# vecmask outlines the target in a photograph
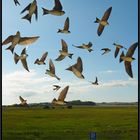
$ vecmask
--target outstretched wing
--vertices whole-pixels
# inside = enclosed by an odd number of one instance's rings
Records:
[[[50,58],[49,64],[49,68],[52,73],[55,74],[55,67],[51,59]]]
[[[55,59],[55,61],[60,61],[64,59],[66,57],[63,55],[59,55],[58,58]]]
[[[2,42],[2,45],[5,45],[11,42],[12,42],[14,36],[12,35],[8,37]]]
[[[54,10],[62,11],[60,10],[62,10],[62,6],[59,0],[55,0],[55,5],[53,9]]]
[[[115,58],[116,58],[118,54],[120,49],[119,49],[117,46],[114,54]]]
[[[69,18],[67,16],[64,26],[64,30],[69,30]]]
[[[61,38],[62,49],[64,52],[68,52],[68,47],[66,42],[62,39]]]
[[[138,45],[138,42],[134,43],[133,46],[132,44],[128,50],[128,52],[126,54],[127,57],[132,57]]]
[[[20,95],[19,98],[22,103],[24,100]]]
[[[75,66],[76,69],[80,72],[84,71],[83,70],[83,68],[82,59],[79,57],[78,56],[77,63]]]
[[[26,57],[25,59],[21,59],[22,64],[25,69],[29,72],[28,65],[27,64]]]
[[[58,101],[64,101],[64,100],[66,97],[69,87],[70,86],[66,86],[61,92],[58,98]]]
[[[25,11],[30,9],[31,3],[29,5],[22,10],[20,14],[24,13]]]
[[[101,20],[103,21],[107,21],[109,17],[112,10],[112,7],[111,7],[107,9],[104,14]]]
[[[42,56],[40,60],[40,61],[44,62],[48,54],[48,52],[45,52]]]
[[[125,65],[125,69],[128,75],[132,78],[133,78],[133,76],[132,67],[130,62],[125,61],[124,64]]]

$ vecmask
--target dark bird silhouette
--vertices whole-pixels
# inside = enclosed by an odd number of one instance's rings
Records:
[[[120,50],[121,49],[123,48],[127,50],[127,48],[126,48],[121,45],[114,43],[113,44],[116,48],[114,55],[115,59],[117,57]]]
[[[107,9],[103,16],[101,20],[96,17],[96,19],[95,23],[99,23],[99,26],[97,32],[98,36],[100,36],[101,35],[103,31],[105,26],[110,24],[107,22],[107,21],[109,17],[112,10],[112,7],[108,8],[110,9]]]
[[[101,50],[105,51],[101,54],[103,55],[109,53],[111,50],[108,48],[104,48],[102,49]]]
[[[46,64],[45,61],[48,54],[48,52],[45,52],[40,59],[37,58],[34,63],[35,64],[41,65],[45,65]]]
[[[69,18],[67,17],[65,22],[64,27],[63,29],[59,29],[57,33],[63,33],[67,34],[70,33],[69,28]]]
[[[60,54],[57,59],[54,60],[59,61],[63,60],[66,56],[67,56],[72,59],[72,55],[74,54],[68,53],[68,47],[66,42],[62,39],[61,38],[62,50],[59,50]]]
[[[14,60],[16,65],[20,59],[21,61],[21,62],[24,68],[29,72],[29,71],[26,59],[28,56],[28,54],[26,54],[26,49],[25,47],[22,51],[20,56],[15,53],[14,54]]]
[[[2,43],[2,45],[6,45],[10,43],[12,44],[7,48],[6,49],[6,50],[10,50],[13,54],[14,49],[16,46],[17,45],[26,45],[26,46],[31,44],[35,42],[39,37],[40,36],[30,37],[22,37],[20,36],[20,32],[19,31],[15,34],[17,35],[11,35],[6,38]]]
[[[55,5],[52,10],[47,10],[49,9],[42,8],[43,10],[43,15],[49,14],[53,15],[58,16],[64,15],[65,13],[66,12],[62,11],[63,8],[59,0],[55,0]]]
[[[90,82],[94,85],[99,85],[97,76],[95,82]]]
[[[50,58],[49,65],[49,69],[48,71],[47,69],[45,74],[47,74],[51,76],[51,77],[55,77],[57,80],[61,80],[60,79],[57,75],[56,77],[55,71],[55,67],[51,59]]]
[[[84,44],[84,43],[80,46],[72,45],[77,48],[84,49],[88,50],[89,52],[93,51],[92,47],[92,43],[90,41],[88,44]]]
[[[19,98],[20,102],[21,101],[20,105],[29,107],[27,103],[27,100],[24,100],[20,95]]]
[[[52,89],[55,91],[59,90],[61,87],[57,85],[53,85],[54,88]]]
[[[66,97],[69,87],[70,86],[66,86],[60,93],[59,98],[58,96],[58,100],[54,98],[52,102],[53,105],[63,105],[68,104],[66,103],[68,102],[64,101]]]
[[[128,75],[132,78],[133,78],[133,75],[131,63],[134,59],[135,60],[136,59],[132,57],[138,45],[138,42],[137,42],[133,44],[132,44],[128,50],[125,56],[123,51],[122,54],[120,56],[120,62],[124,61],[125,69]]]
[[[21,4],[17,1],[19,0],[14,0],[14,2],[16,6],[19,5]]]
[[[33,14],[35,14],[36,21],[38,18],[38,12],[37,1],[35,0],[31,3],[26,7],[24,7],[26,8],[21,11],[21,14],[25,12],[26,11],[28,11],[28,14],[23,17],[22,18],[22,19],[26,19],[27,20],[31,23],[31,19]]]
[[[79,57],[78,56],[77,63],[73,65],[66,69],[67,70],[71,71],[79,78],[84,79],[84,76],[82,75],[83,67],[82,59]]]

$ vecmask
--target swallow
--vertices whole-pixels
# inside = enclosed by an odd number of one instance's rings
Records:
[[[131,63],[134,59],[135,60],[136,59],[132,57],[138,45],[138,42],[137,42],[133,44],[129,47],[129,48],[126,54],[127,55],[124,55],[124,51],[122,51],[122,54],[120,56],[120,62],[124,61],[125,69],[125,70],[130,77],[133,78],[133,75]]]
[[[111,50],[108,48],[104,48],[102,49],[101,50],[105,51],[101,54],[103,55],[110,52]]]
[[[43,15],[49,14],[57,16],[61,16],[65,14],[65,11],[62,11],[63,8],[59,0],[55,0],[55,5],[52,10],[48,10],[44,8],[42,8],[43,10]]]
[[[15,5],[17,6],[17,4],[19,5],[21,4],[17,1],[19,0],[14,0]]]
[[[55,67],[51,59],[50,58],[49,65],[49,69],[48,71],[47,69],[45,74],[47,74],[51,76],[52,77],[54,77],[58,80],[60,80],[60,78],[56,76],[55,71]]]
[[[59,50],[60,54],[57,59],[54,60],[59,61],[63,60],[66,56],[67,56],[72,59],[72,55],[74,54],[68,53],[68,47],[66,42],[62,39],[61,38],[62,50]]]
[[[115,59],[117,57],[120,50],[121,49],[123,48],[127,50],[127,48],[126,48],[121,45],[114,43],[113,44],[116,48],[114,55]]]
[[[57,33],[66,33],[66,34],[70,33],[69,28],[69,18],[67,17],[65,21],[64,27],[62,30],[60,29],[59,28]]]
[[[95,82],[90,82],[94,85],[99,85],[97,76]]]
[[[20,105],[24,106],[28,106],[27,101],[28,100],[24,100],[20,95],[19,97],[20,101],[21,101]]]
[[[52,89],[56,91],[59,90],[61,87],[57,85],[52,85],[55,87]]]
[[[112,9],[112,7],[108,8],[110,9],[107,9],[103,16],[101,20],[96,17],[96,19],[95,23],[99,23],[99,26],[97,32],[97,33],[99,37],[101,35],[103,31],[105,26],[110,24],[107,22],[107,21],[111,13]]]
[[[14,49],[16,46],[17,45],[29,45],[35,42],[39,37],[40,36],[30,37],[22,37],[20,36],[20,32],[19,31],[15,34],[17,35],[11,35],[6,38],[2,43],[2,45],[6,45],[10,43],[12,44],[7,48],[6,49],[6,50],[10,50],[13,54]]]
[[[64,105],[68,103],[69,102],[64,101],[66,97],[67,93],[69,89],[69,86],[66,86],[60,93],[59,98],[58,96],[58,100],[54,98],[52,102],[53,105]]]
[[[73,65],[66,69],[67,70],[71,71],[79,78],[84,79],[84,76],[82,74],[83,68],[82,59],[79,57],[78,56],[77,63]]]
[[[48,54],[48,52],[45,52],[40,59],[37,58],[34,63],[35,64],[41,65],[45,65],[47,63],[43,62],[45,61]]]
[[[85,49],[89,51],[90,52],[94,50],[90,47],[92,47],[92,43],[90,41],[88,44],[84,44],[84,43],[80,46],[71,45],[77,48]]]
[[[24,68],[29,72],[29,71],[26,59],[28,56],[28,54],[26,54],[26,49],[25,47],[22,51],[20,56],[15,53],[14,54],[14,60],[16,65],[20,59],[21,61],[21,62]]]
[[[37,1],[35,0],[31,3],[26,7],[24,7],[26,8],[21,11],[21,14],[25,12],[26,11],[28,11],[28,15],[27,13],[23,18],[22,16],[22,19],[26,19],[27,20],[31,23],[31,19],[33,14],[35,14],[36,21],[38,18],[38,12]]]

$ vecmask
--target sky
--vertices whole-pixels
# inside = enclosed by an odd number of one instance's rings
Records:
[[[17,45],[15,49],[16,54],[20,54],[23,48],[27,47],[27,52],[28,56],[27,61],[30,72],[26,71],[22,66],[21,61],[16,65],[13,58],[14,57],[10,51],[5,50],[10,44],[2,46],[2,104],[5,105],[20,103],[19,96],[22,96],[28,103],[51,102],[53,99],[58,97],[61,90],[68,85],[70,86],[66,99],[66,101],[77,100],[99,102],[134,102],[138,101],[138,49],[136,49],[134,56],[136,59],[132,64],[134,79],[130,78],[125,71],[124,64],[119,62],[119,56],[121,51],[115,60],[114,55],[115,48],[113,45],[114,42],[122,45],[127,48],[128,48],[134,43],[138,41],[138,4],[137,0],[108,0],[110,1],[102,0],[70,0],[72,1],[61,0],[61,3],[65,12],[64,16],[42,15],[42,7],[48,9],[52,9],[54,5],[54,1],[44,0],[37,0],[38,10],[38,18],[37,22],[33,14],[31,25],[27,20],[21,19],[26,13],[20,14],[20,12],[33,0],[19,0],[21,6],[16,6],[12,0],[2,0],[2,40],[6,39],[9,35],[13,35],[18,31],[20,31],[22,37],[28,36],[40,36],[40,38],[34,43],[28,46],[24,46]],[[105,28],[100,38],[97,34],[98,23],[94,23],[96,17],[101,18],[106,10],[112,6],[112,11],[108,21],[110,25]],[[74,64],[79,56],[82,58],[83,64],[83,74],[86,79],[78,79],[72,72],[65,70],[65,69]],[[70,53],[74,53],[73,58],[71,59],[67,57],[63,60],[59,62],[55,61],[59,54],[59,50],[61,50],[61,39],[65,40],[68,45],[68,49]],[[46,69],[49,67],[48,62],[51,57],[56,69],[56,75],[62,79],[60,81],[45,74]],[[58,29],[62,29],[64,25],[65,20],[68,16],[70,20],[70,34],[57,34]],[[36,58],[40,58],[45,51],[49,52],[46,61],[46,65],[35,65],[34,62]],[[90,42],[93,44],[93,51],[90,53],[86,50],[76,48],[71,45],[79,45]],[[107,54],[102,56],[101,48],[109,48],[112,50]],[[57,84],[61,86],[61,89],[56,92],[53,91],[53,84]],[[92,85],[89,81],[95,81],[96,76],[98,77],[99,85],[97,86]]]

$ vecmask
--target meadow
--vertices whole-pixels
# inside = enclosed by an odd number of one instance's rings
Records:
[[[138,109],[136,106],[118,107],[94,107],[74,107],[71,109],[63,108],[65,109],[59,108],[51,109],[35,108],[31,108],[5,107],[2,110],[2,139],[5,140],[89,140],[89,132],[96,132],[97,140],[138,140]]]

